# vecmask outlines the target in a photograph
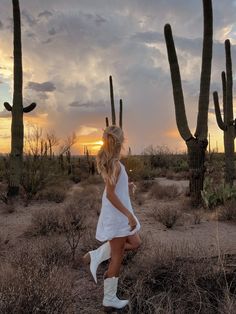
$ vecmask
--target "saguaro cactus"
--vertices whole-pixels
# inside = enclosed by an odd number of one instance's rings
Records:
[[[115,107],[114,98],[113,83],[112,76],[109,76],[109,83],[110,91],[111,109],[111,115],[112,125],[116,125],[116,118]],[[119,121],[119,127],[122,128],[122,124],[123,110],[123,102],[121,98],[120,100],[120,104]],[[109,122],[108,117],[105,118],[106,124],[106,126],[109,126]]]
[[[12,0],[13,8],[14,35],[13,46],[14,44],[14,82],[13,103],[12,107],[9,103],[4,103],[6,110],[11,111],[12,115],[11,136],[11,142],[10,165],[10,174],[8,190],[8,197],[13,196],[18,194],[20,182],[23,163],[23,146],[24,132],[23,117],[23,113],[27,113],[33,110],[36,106],[35,102],[24,108],[23,105],[22,87],[23,83],[22,62],[21,32],[21,23],[19,1],[17,0]]]
[[[208,142],[207,140],[208,126],[208,119],[209,97],[211,72],[213,35],[213,25],[212,0],[203,0],[204,24],[202,59],[200,86],[200,91],[198,105],[198,113],[196,130],[193,136],[189,128],[185,111],[185,105],[182,87],[180,71],[171,28],[169,24],[165,25],[164,31],[170,68],[172,83],[175,108],[175,112],[177,125],[180,134],[186,143],[188,151],[188,156],[190,175],[190,181],[189,185],[190,189],[190,194],[193,206],[198,206],[201,202],[201,191],[203,187],[205,168],[204,164],[205,160],[205,154]]]
[[[234,150],[235,128],[235,122],[233,119],[233,79],[232,70],[231,51],[231,47],[230,40],[227,39],[225,42],[226,69],[226,75],[223,70],[221,77],[222,81],[223,97],[223,120],[222,118],[219,104],[219,100],[217,91],[214,92],[213,95],[215,110],[216,117],[218,126],[224,133],[224,138],[225,160],[225,182],[232,186],[234,178],[235,171],[234,162]]]

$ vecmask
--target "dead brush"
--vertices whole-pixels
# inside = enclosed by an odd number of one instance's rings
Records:
[[[217,266],[218,260],[210,257],[204,257],[206,253],[201,251],[196,247],[185,246],[173,247],[166,247],[166,243],[156,243],[155,247],[150,247],[143,248],[146,253],[137,255],[133,260],[131,265],[125,267],[120,279],[120,292],[131,300],[128,314],[143,313],[147,314],[160,313],[218,313],[218,309],[223,305],[224,301],[226,284],[230,287],[230,293],[235,296],[236,282],[233,272],[225,277],[222,268]]]
[[[177,208],[176,209],[176,205],[166,204],[161,204],[163,205],[159,205],[159,207],[152,210],[152,215],[156,221],[160,222],[165,226],[170,229],[171,228],[175,225],[177,221],[182,215],[181,211]]]
[[[76,250],[79,244],[82,234],[85,229],[84,218],[83,214],[72,204],[69,204],[69,205],[65,207],[61,217],[60,228],[65,237],[66,241],[69,246],[71,251],[72,261],[75,261],[75,258]]]
[[[46,263],[37,246],[28,244],[18,249],[15,253],[8,256],[5,264],[0,266],[0,313],[4,314],[11,313],[46,313],[53,314],[66,313],[70,314],[75,313],[75,309],[74,305],[75,297],[73,291],[73,279],[71,273],[67,267],[59,267],[53,263],[50,264]]]
[[[68,265],[71,259],[71,255],[65,242],[63,238],[63,240],[56,236],[54,237],[46,238],[46,240],[44,236],[43,238],[38,240],[37,244],[38,250],[40,253],[46,265],[54,265],[61,266]]]
[[[155,182],[152,186],[150,192],[151,197],[153,197],[159,200],[160,199],[164,199],[171,200],[177,198],[180,194],[180,193],[177,186],[175,185],[165,185],[167,186],[162,185],[158,182]]]
[[[66,191],[67,191],[64,186],[58,185],[60,186],[55,185],[57,186],[49,186],[42,190],[43,191],[38,192],[35,198],[38,200],[46,200],[50,202],[61,203],[65,200],[66,196]]]
[[[218,219],[222,221],[236,221],[236,200],[232,199],[233,200],[229,200],[223,205],[218,209]]]
[[[40,209],[34,212],[32,215],[31,225],[26,233],[29,235],[34,235],[32,236],[39,235],[47,235],[56,232],[60,230],[60,221],[61,211],[57,209],[47,208],[43,208],[45,209]]]
[[[86,212],[91,211],[96,212],[98,216],[99,215],[101,204],[101,192],[99,188],[94,185],[90,185],[92,186],[85,186],[82,190],[74,192],[73,197],[72,195],[71,203],[73,203],[76,208],[78,208],[80,212],[88,213]]]
[[[153,185],[154,185],[154,181],[152,180],[143,180],[139,182],[138,185],[138,192],[144,193],[149,192]]]

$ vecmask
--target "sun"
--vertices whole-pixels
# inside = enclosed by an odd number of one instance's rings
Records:
[[[99,141],[97,141],[92,144],[95,145],[101,146],[105,143],[101,140]]]

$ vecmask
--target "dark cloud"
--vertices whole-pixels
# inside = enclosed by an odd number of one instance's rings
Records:
[[[51,12],[47,10],[40,12],[38,15],[39,18],[45,17],[48,18],[52,16],[53,15],[52,12]]]
[[[36,38],[36,34],[31,32],[28,32],[27,35],[27,37],[34,39]]]
[[[0,30],[2,30],[4,26],[2,21],[0,19]]]
[[[27,23],[30,27],[32,27],[36,25],[37,24],[37,20],[30,14],[29,15],[28,11],[24,10],[22,10],[21,14],[23,18]]]
[[[95,20],[96,25],[98,26],[102,25],[102,24],[107,22],[107,20],[103,17],[97,14]]]
[[[56,34],[57,32],[53,26],[48,32],[48,34],[52,36]]]
[[[28,89],[30,89],[40,92],[52,92],[56,90],[56,88],[53,82],[48,81],[48,82],[41,83],[33,82],[29,82],[27,86]]]
[[[43,41],[42,40],[42,44],[48,44],[52,42],[54,40],[51,38],[49,38],[47,39]]]
[[[79,101],[75,101],[69,104],[69,106],[73,108],[77,108],[90,109],[88,110],[93,109],[103,108],[105,107],[105,103],[99,102],[86,102],[84,103]]]

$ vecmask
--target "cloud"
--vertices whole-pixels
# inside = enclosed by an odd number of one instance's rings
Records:
[[[48,34],[52,36],[56,34],[57,32],[53,26],[48,32]]]
[[[30,14],[29,14],[27,10],[26,11],[25,9],[21,11],[21,15],[28,25],[31,27],[35,26],[37,24],[37,20]]]
[[[49,10],[45,10],[41,12],[38,14],[39,19],[40,18],[44,17],[47,18],[48,18],[52,16],[53,15],[52,12],[48,11]]]
[[[98,139],[105,124],[105,116],[110,116],[109,84],[108,80],[109,74],[113,75],[116,110],[120,97],[124,101],[124,128],[127,139],[127,145],[131,146],[133,153],[138,152],[150,144],[167,144],[171,147],[184,147],[184,143],[175,131],[176,123],[169,67],[163,32],[163,28],[166,23],[171,23],[180,67],[188,120],[191,129],[196,126],[201,65],[202,35],[202,2],[194,0],[146,0],[135,0],[119,1],[70,0],[66,2],[62,0],[49,0],[42,5],[41,1],[24,0],[21,4],[23,25],[22,34],[24,65],[24,80],[27,84],[24,93],[25,99],[34,101],[38,104],[37,111],[48,116],[48,127],[54,128],[60,137],[80,129],[80,125],[96,129]],[[231,37],[232,44],[236,44],[236,12],[233,0],[215,0],[213,4],[214,10],[214,40],[212,74],[212,90],[221,90],[220,72],[225,69],[224,43],[225,37]],[[12,35],[8,30],[2,38],[0,49],[2,64],[7,60],[11,71],[12,62],[8,61],[12,53]],[[0,19],[5,26],[11,24],[12,10],[8,0],[1,0],[0,9]],[[236,54],[234,45],[232,49],[233,68],[236,68]],[[209,108],[213,108],[211,95]],[[32,116],[36,116],[36,112],[31,112]],[[210,126],[214,132],[214,123]]]
[[[87,102],[83,103],[79,101],[75,101],[69,104],[69,106],[73,108],[77,108],[90,109],[95,109],[104,108],[105,106],[105,104],[101,102]]]
[[[54,84],[55,83],[53,83],[49,81],[47,82],[42,83],[32,82],[28,82],[27,88],[30,89],[40,92],[52,92],[56,90],[56,88]]]

